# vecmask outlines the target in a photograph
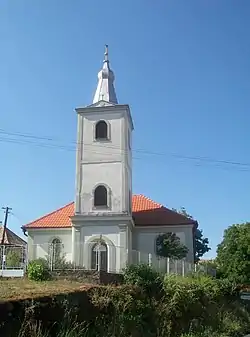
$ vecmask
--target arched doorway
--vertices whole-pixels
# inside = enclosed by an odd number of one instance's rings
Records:
[[[91,251],[91,269],[98,270],[107,271],[108,265],[108,251],[107,246],[105,242],[101,241],[94,244]]]

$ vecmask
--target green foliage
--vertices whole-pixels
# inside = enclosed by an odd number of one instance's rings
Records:
[[[127,266],[124,270],[124,283],[128,285],[134,285],[141,288],[144,291],[149,294],[157,294],[161,292],[162,288],[162,278],[159,273],[149,266],[150,265],[144,264],[139,264],[135,265],[131,265]]]
[[[64,270],[75,269],[75,267],[73,263],[66,261],[65,256],[66,255],[54,255],[53,260],[52,258],[49,254],[46,258],[48,266],[53,270]]]
[[[216,260],[210,259],[212,260],[208,260],[198,261],[198,262],[196,266],[198,270],[204,270],[204,274],[205,273],[214,277],[219,278],[218,276],[219,276],[217,265],[218,264],[214,261]]]
[[[13,268],[15,268],[20,267],[21,257],[22,257],[21,252],[16,250],[17,249],[9,249],[6,255],[6,267]]]
[[[89,327],[87,336],[103,337],[104,336],[117,336],[121,337],[138,336],[151,337],[155,336],[156,326],[153,321],[155,314],[155,309],[151,302],[150,297],[138,288],[125,285],[126,286],[114,288],[110,287],[106,288],[100,287],[93,289],[91,295],[91,301],[95,308],[98,308],[100,315],[95,320],[93,325]]]
[[[224,236],[222,242],[218,245],[217,252],[217,256],[216,260],[219,269],[223,276],[234,282],[250,284],[250,223],[246,223],[244,224],[239,224],[233,225],[224,231]]]
[[[28,322],[32,322],[33,326],[25,325],[23,336],[43,336],[78,337],[82,336],[89,337],[129,337],[133,336],[138,337],[234,337],[244,336],[250,329],[250,316],[237,299],[237,293],[231,283],[227,280],[218,280],[202,275],[195,275],[191,277],[164,276],[161,297],[147,294],[142,288],[128,284],[117,287],[93,287],[88,290],[56,296],[45,301],[40,299],[30,301],[30,308],[26,306]],[[139,273],[141,277],[147,278],[144,273],[148,269],[143,269],[143,273]],[[45,330],[50,331],[47,336]],[[25,305],[29,304],[26,300]],[[39,322],[38,326],[35,322]]]
[[[41,258],[36,260],[31,261],[28,265],[27,274],[29,279],[35,281],[45,281],[49,279],[51,277],[47,261],[44,259]]]
[[[203,235],[203,231],[197,228],[195,231],[194,236],[194,244],[195,258],[195,262],[198,262],[202,256],[206,253],[212,249],[209,246],[209,242],[208,238],[204,238]],[[172,210],[184,216],[189,219],[194,220],[192,216],[188,213],[184,207],[181,207],[180,211],[173,208]]]
[[[167,257],[175,259],[181,259],[185,258],[188,252],[188,248],[183,244],[181,243],[180,238],[174,233],[169,233],[171,232],[167,233],[161,234],[157,237],[156,242],[157,255],[161,257]]]
[[[165,315],[168,315],[172,321],[172,332],[174,337],[176,332],[177,334],[192,332],[194,336],[206,336],[205,331],[216,332],[218,337],[224,333],[228,333],[224,336],[239,336],[250,329],[250,317],[239,303],[238,298],[238,293],[234,285],[227,280],[219,280],[203,275],[193,275],[195,276],[185,278],[173,276],[165,276],[164,280],[165,300],[168,304],[167,310],[165,310]]]
[[[195,231],[194,235],[195,245],[194,250],[195,248],[195,262],[198,262],[202,256],[206,253],[212,249],[209,246],[209,242],[208,238],[205,238],[204,239],[202,230],[201,230],[197,228]]]

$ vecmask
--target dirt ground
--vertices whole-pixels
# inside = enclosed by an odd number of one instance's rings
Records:
[[[0,281],[0,300],[2,301],[19,299],[34,298],[51,295],[77,291],[82,290],[86,290],[92,287],[93,285],[86,284],[82,284],[78,282],[69,281],[65,280],[57,280],[42,282],[37,282],[31,281],[27,279],[18,279],[20,278],[6,279],[2,278]]]

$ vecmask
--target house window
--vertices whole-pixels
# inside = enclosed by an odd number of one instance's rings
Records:
[[[108,207],[108,192],[106,187],[102,185],[98,185],[100,186],[97,186],[94,192],[94,207]]]
[[[98,122],[97,122],[95,126],[95,139],[98,140],[107,140],[108,138],[108,124],[104,121],[103,120]]]

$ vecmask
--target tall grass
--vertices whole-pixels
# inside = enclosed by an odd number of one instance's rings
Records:
[[[86,327],[86,324],[79,324],[75,323],[69,324],[62,323],[57,329],[56,336],[55,336],[54,332],[51,331],[55,329],[47,330],[45,330],[42,326],[41,322],[25,322],[22,326],[20,331],[18,335],[18,337],[87,337],[89,336],[88,331]]]
[[[59,299],[55,298],[55,307],[48,304],[47,308],[36,303],[38,311],[32,312],[27,312],[26,318],[17,337],[135,337],[243,337],[245,333],[250,332],[250,314],[239,301],[237,293],[227,282],[221,282],[205,276],[193,276],[185,278],[174,276],[165,276],[164,279],[155,272],[150,271],[148,266],[138,266],[126,269],[125,285],[117,287],[97,287],[89,290],[88,297],[79,297],[79,293],[76,293],[74,299],[64,295]],[[51,317],[46,310],[50,309],[50,313],[57,312],[53,310],[62,309],[54,318],[55,323],[48,328]],[[34,322],[35,317],[43,317],[44,322]],[[85,315],[85,310],[91,310],[91,315]]]

